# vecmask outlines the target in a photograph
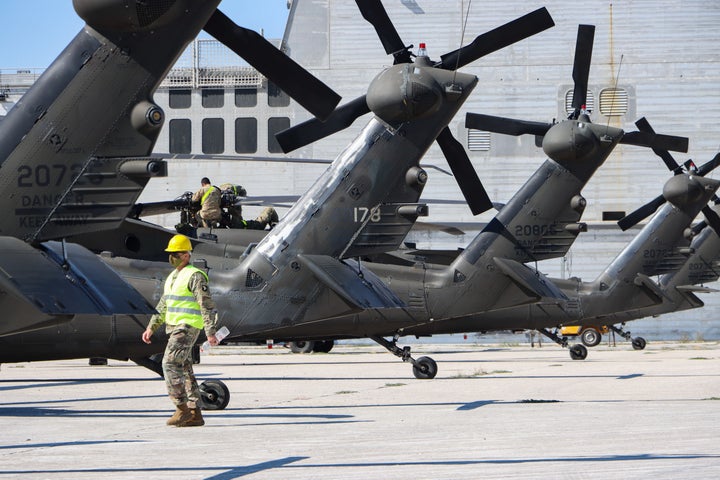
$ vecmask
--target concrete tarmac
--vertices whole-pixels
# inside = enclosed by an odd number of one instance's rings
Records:
[[[107,366],[89,366],[87,360],[5,364],[0,371],[0,478],[105,479],[406,479],[720,479],[720,343],[700,343],[650,343],[644,351],[635,351],[627,344],[592,348],[586,361],[571,361],[567,351],[551,344],[531,349],[529,345],[414,345],[414,356],[429,355],[437,361],[440,370],[434,380],[416,380],[410,367],[378,347],[338,346],[329,354],[294,355],[279,347],[219,347],[194,368],[199,380],[223,379],[232,393],[227,409],[205,412],[206,426],[187,429],[164,425],[173,409],[158,376],[134,364],[111,360]]]

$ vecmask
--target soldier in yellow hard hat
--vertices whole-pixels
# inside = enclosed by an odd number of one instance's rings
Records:
[[[190,265],[192,245],[188,237],[178,234],[171,238],[165,251],[169,253],[169,262],[175,268],[166,280],[163,295],[156,308],[158,313],[152,316],[148,325],[142,336],[142,340],[149,345],[153,334],[164,322],[169,339],[164,353],[162,365],[168,393],[176,408],[174,415],[167,421],[167,425],[186,426],[204,426],[200,403],[200,391],[193,372],[191,351],[198,338],[200,331],[204,329],[209,342],[213,346],[219,344],[215,335],[217,328],[217,316],[214,302],[210,295],[207,272]]]

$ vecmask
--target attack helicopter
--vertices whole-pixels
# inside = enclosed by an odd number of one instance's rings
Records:
[[[337,95],[256,33],[237,26],[217,9],[220,0],[163,2],[158,0],[142,2],[74,0],[75,11],[88,23],[8,114],[0,127],[0,183],[9,211],[0,217],[0,234],[6,245],[6,273],[0,284],[20,299],[0,326],[0,334],[30,330],[70,319],[74,314],[125,315],[149,315],[154,308],[91,255],[83,255],[84,263],[72,264],[65,261],[67,249],[50,250],[41,242],[89,233],[108,232],[132,250],[141,250],[144,241],[159,248],[170,235],[157,228],[153,236],[118,235],[118,230],[150,178],[166,175],[167,165],[162,159],[150,156],[164,119],[164,112],[152,102],[152,94],[188,44],[203,28],[249,61],[279,85],[290,83],[287,87],[301,104],[309,104],[317,115],[327,116],[340,99]],[[38,275],[53,280],[51,289],[34,286]]]
[[[565,256],[576,237],[587,227],[580,220],[587,202],[580,192],[594,172],[601,166],[618,143],[687,151],[687,139],[640,131],[627,132],[615,127],[594,125],[584,109],[594,33],[594,26],[580,25],[578,33],[573,71],[574,89],[572,105],[574,109],[568,119],[555,124],[513,121],[485,115],[467,114],[466,127],[507,132],[510,128],[514,134],[531,133],[542,137],[542,148],[549,158],[467,247],[453,258],[449,265],[412,261],[405,265],[386,265],[375,262],[356,263],[356,268],[372,272],[385,281],[408,306],[407,311],[415,318],[416,326],[404,327],[387,318],[383,336],[365,331],[366,335],[403,360],[413,362],[409,348],[396,345],[401,336],[421,332],[438,334],[485,330],[481,324],[462,324],[463,319],[481,318],[485,312],[538,303],[556,303],[564,301],[565,296],[558,287],[539,276],[523,263]],[[331,319],[317,326],[317,341],[347,337],[349,324],[371,325],[373,312],[360,312],[350,317]],[[433,378],[438,368],[429,357],[422,357],[426,370],[414,368],[413,373],[419,378]],[[307,338],[307,332],[288,327],[275,329],[273,338]],[[514,328],[509,322],[492,327],[505,330]],[[572,348],[581,357],[583,346],[577,345]],[[314,133],[318,131],[318,122],[309,121]],[[423,252],[432,263],[432,252]],[[467,295],[467,292],[483,292],[483,295]]]
[[[695,173],[678,173],[666,182],[662,193],[666,203],[594,282],[585,283],[578,279],[551,279],[534,270],[528,271],[541,282],[560,290],[560,294],[531,305],[487,312],[447,321],[442,320],[405,329],[404,334],[421,336],[447,332],[452,327],[459,331],[514,329],[530,329],[537,330],[563,347],[568,347],[567,339],[550,330],[561,325],[605,325],[647,316],[644,312],[671,311],[686,303],[693,306],[701,306],[702,302],[677,289],[677,282],[683,277],[670,277],[656,284],[650,276],[674,273],[689,262],[689,257],[693,252],[689,243],[696,234],[690,224],[701,210],[709,219],[717,215],[706,206],[720,187],[720,181],[703,177],[720,163],[719,156],[702,166]],[[570,348],[570,357],[576,361],[586,358],[588,349],[578,343]],[[639,337],[632,340],[634,348],[643,349],[646,341]],[[720,228],[720,223],[710,219],[709,224]],[[618,332],[625,333],[616,326]]]
[[[481,36],[469,46],[448,54],[446,63],[429,64],[423,56],[409,64],[410,57],[396,56],[396,64],[380,73],[368,89],[367,102],[375,115],[353,143],[346,148],[306,194],[294,205],[280,223],[257,244],[244,248],[211,240],[198,239],[194,249],[196,262],[210,271],[214,297],[221,313],[220,323],[229,327],[234,337],[238,332],[264,339],[280,326],[293,325],[310,329],[325,319],[360,311],[377,312],[373,324],[382,323],[386,311],[403,312],[406,307],[387,287],[369,272],[360,272],[339,260],[348,255],[359,236],[389,191],[403,181],[409,190],[421,188],[426,174],[419,167],[419,160],[435,139],[448,146],[448,161],[456,165],[469,163],[466,155],[456,155],[447,125],[476,85],[477,77],[455,71],[486,54],[551,27],[554,23],[544,7]],[[21,290],[2,298],[9,312],[18,301],[25,301],[36,315],[57,323],[54,327],[33,332],[33,342],[52,336],[51,348],[30,351],[24,343],[23,334],[0,337],[3,347],[0,362],[96,356],[132,359],[143,365],[162,342],[156,342],[150,351],[137,340],[144,326],[136,316],[113,316],[111,321],[98,320],[98,315],[69,315],[60,319],[32,302]],[[150,299],[158,298],[168,266],[164,263],[115,257],[108,252],[97,257]],[[58,264],[72,265],[88,251],[78,244],[48,241],[43,244],[48,251],[58,252]],[[487,197],[478,179],[468,194],[475,208],[490,208],[490,203],[481,201]],[[383,10],[381,2],[358,2],[365,16],[369,12],[382,16]],[[85,327],[105,330],[109,335],[99,333],[92,337],[99,342],[82,342]],[[398,83],[399,75],[411,81],[412,89],[404,89]],[[414,319],[401,313],[400,324],[410,324]],[[37,278],[37,288],[48,288],[48,284]],[[6,260],[13,272],[21,267]],[[158,243],[168,238],[155,235],[154,242]],[[92,281],[92,270],[83,277]],[[413,215],[403,210],[394,215]]]

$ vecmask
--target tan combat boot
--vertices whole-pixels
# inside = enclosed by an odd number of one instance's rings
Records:
[[[178,427],[182,427],[203,426],[205,423],[201,411],[200,407],[193,408],[189,408],[192,415],[189,419],[179,424],[178,423]]]
[[[166,424],[170,426],[179,425],[184,422],[188,420],[192,417],[192,413],[187,404],[181,404],[176,406],[176,410],[172,417],[167,420]]]

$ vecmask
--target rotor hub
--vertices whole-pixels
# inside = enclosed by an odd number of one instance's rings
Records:
[[[141,2],[129,2],[125,0],[73,0],[73,5],[77,13],[88,25],[97,30],[110,29],[108,30],[134,32],[152,29],[167,24],[180,15],[185,10],[185,6],[178,5],[188,3],[188,0],[148,0]]]
[[[367,105],[374,114],[385,122],[392,123],[403,122],[425,117],[437,112],[442,104],[443,96],[443,89],[432,73],[434,69],[418,63],[411,64],[400,64],[389,68],[379,74],[372,82],[368,90],[367,99]]]
[[[552,159],[560,163],[573,162],[581,161],[595,154],[599,148],[599,141],[595,133],[590,126],[590,124],[579,120],[567,120],[552,126],[547,132],[543,138],[542,147],[545,153]]]
[[[672,204],[678,207],[689,206],[696,203],[706,203],[712,194],[717,190],[720,185],[720,181],[709,179],[695,175],[688,175],[682,174],[671,177],[665,184],[663,188],[663,197]]]

